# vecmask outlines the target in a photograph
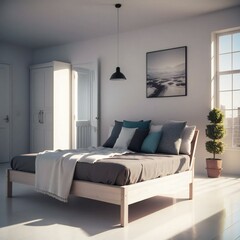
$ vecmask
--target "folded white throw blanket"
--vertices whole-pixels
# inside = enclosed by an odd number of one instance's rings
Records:
[[[38,154],[36,158],[35,175],[35,186],[36,190],[42,193],[46,194],[64,202],[67,202],[71,187],[76,164],[78,161],[85,162],[92,164],[99,160],[112,157],[117,155],[121,155],[132,152],[128,150],[120,148],[113,148],[113,149],[101,147],[91,147],[86,149],[68,150],[45,151]]]

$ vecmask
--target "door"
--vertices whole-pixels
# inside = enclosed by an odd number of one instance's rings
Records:
[[[98,84],[99,84],[98,77],[98,66],[97,61],[93,63],[73,65],[73,113],[73,138],[72,140],[73,144],[73,148],[79,148],[99,145],[99,95]]]
[[[31,99],[31,115],[30,119],[31,123],[31,127],[30,146],[31,152],[38,152],[49,149],[53,149],[53,134],[52,111],[53,85],[52,87],[53,79],[53,71],[51,67],[47,68],[41,68],[31,69],[30,83]]]
[[[9,118],[10,114],[10,66],[6,64],[0,64],[0,163],[7,162],[10,160],[10,122]]]

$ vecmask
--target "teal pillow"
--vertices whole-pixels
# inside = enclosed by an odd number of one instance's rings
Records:
[[[142,146],[141,147],[141,152],[148,153],[155,153],[158,147],[162,132],[160,131],[158,132],[153,132],[148,134],[148,135],[143,142]]]
[[[150,126],[151,120],[143,121],[144,120],[138,121],[130,121],[124,120],[123,123],[123,127],[130,128],[148,129],[150,128]]]

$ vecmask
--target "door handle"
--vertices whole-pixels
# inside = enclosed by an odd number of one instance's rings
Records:
[[[43,117],[44,111],[42,110],[40,110],[38,114],[38,121],[41,125],[42,124],[44,123],[44,115]]]
[[[42,109],[41,114],[41,123],[44,124],[44,111]]]
[[[41,109],[38,114],[38,122],[41,123]]]
[[[9,116],[7,114],[6,116],[3,120],[7,123],[9,122]]]

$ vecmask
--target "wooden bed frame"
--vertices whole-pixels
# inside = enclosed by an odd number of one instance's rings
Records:
[[[199,132],[200,131],[196,130],[191,145],[191,153],[190,158],[191,160],[190,169],[187,171],[171,175],[130,185],[120,186],[110,185],[77,180],[73,180],[71,188],[71,194],[81,197],[92,199],[109,203],[115,204],[120,206],[120,223],[124,228],[128,223],[128,206],[131,204],[153,197],[159,195],[164,195],[169,192],[170,188],[173,192],[177,184],[177,186],[181,185],[186,186],[188,183],[189,189],[189,199],[193,198],[194,167],[195,159],[195,153]],[[35,174],[31,173],[23,172],[10,169],[7,169],[7,197],[12,197],[12,183],[14,182],[26,184],[34,186],[35,182]]]

